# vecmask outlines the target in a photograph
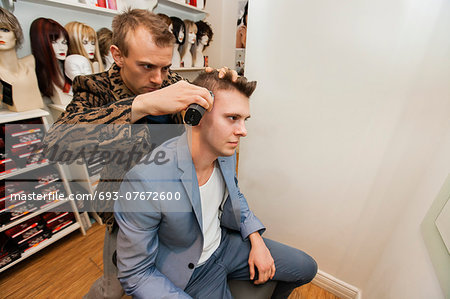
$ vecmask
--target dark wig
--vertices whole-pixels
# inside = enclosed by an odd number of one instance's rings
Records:
[[[246,18],[248,14],[248,0],[244,8],[244,12],[242,18],[238,19],[237,24],[239,27],[239,24],[243,23],[246,27],[247,26],[247,22]]]
[[[183,21],[180,18],[176,17],[170,17],[170,18],[172,21],[173,29],[173,33],[175,37],[177,45],[178,44],[183,44],[185,43],[186,35],[187,35],[185,25]],[[179,42],[178,38],[181,28],[182,28],[184,33],[184,37],[182,42]]]
[[[213,32],[210,25],[206,22],[202,21],[199,21],[195,23],[197,26],[198,31],[197,32],[197,45],[203,36],[206,35],[208,36],[208,41],[207,46],[206,44],[204,48],[205,48],[209,45],[211,41],[213,36]]]
[[[70,83],[69,79],[64,74],[59,66],[59,63],[54,53],[52,43],[62,36],[63,36],[69,44],[69,37],[67,31],[58,23],[52,19],[42,18],[38,18],[32,22],[30,29],[30,36],[32,52],[35,58],[36,64],[36,72],[39,88],[42,94],[49,97],[53,96],[54,92],[53,84],[64,90]]]

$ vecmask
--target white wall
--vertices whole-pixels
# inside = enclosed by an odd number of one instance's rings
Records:
[[[385,295],[377,298],[400,298],[390,294],[384,281],[390,278],[384,273],[375,284],[372,273],[382,259],[396,258],[384,249],[393,246],[391,237],[402,216],[409,207],[411,198],[417,197],[417,186],[430,177],[443,182],[442,171],[425,175],[447,133],[450,113],[450,51],[450,5],[442,0],[424,2],[416,0],[354,0],[339,2],[328,0],[275,2],[264,0],[252,0],[249,6],[246,76],[259,82],[252,100],[252,118],[249,124],[249,135],[241,142],[240,185],[253,209],[268,227],[267,236],[303,249],[316,258],[322,270],[362,289],[378,290]],[[434,277],[411,287],[411,294],[416,289],[442,296]],[[434,273],[429,263],[419,263],[408,273],[416,278],[422,276],[413,272]],[[421,223],[422,218],[411,215],[404,225]],[[425,251],[414,255],[424,261],[428,259]],[[402,259],[397,266],[401,268],[411,265]],[[431,202],[439,189],[427,191],[433,196],[425,206]],[[402,286],[391,294],[402,294]],[[415,238],[416,244],[424,241]]]
[[[234,63],[235,40],[237,16],[237,0],[207,0],[205,9],[211,13],[205,19],[206,22],[210,23],[214,34],[213,39],[209,46],[206,50],[204,55],[209,56],[209,66],[216,68],[226,66],[233,67]]]
[[[386,247],[371,276],[365,292],[365,298],[394,298],[398,299],[423,298],[442,298],[443,294],[432,265],[420,229],[421,223],[436,197],[446,178],[449,174],[450,164],[450,128],[442,138],[442,143],[431,159],[428,167],[414,195],[409,199],[408,204],[399,218],[399,222],[388,242]]]

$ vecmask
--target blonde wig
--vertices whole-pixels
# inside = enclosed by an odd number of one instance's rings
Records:
[[[100,72],[104,71],[104,67],[102,62],[96,33],[94,29],[86,24],[74,21],[66,24],[65,27],[69,35],[69,55],[76,54],[81,55],[87,58],[90,62],[92,70],[94,73],[93,62],[98,62]],[[95,41],[95,54],[93,60],[90,59],[83,46],[83,38],[86,38],[90,41]]]
[[[191,31],[195,32],[194,33],[195,36],[197,33],[197,26],[193,21],[189,20],[184,20],[185,28],[185,41],[180,50],[181,57],[183,57],[186,53],[188,49],[193,46],[192,44],[189,48],[189,42],[188,43],[189,36],[189,32]],[[194,39],[194,43],[195,45],[195,41]]]
[[[16,44],[15,46],[16,50],[21,47],[24,38],[23,37],[23,32],[19,22],[15,16],[7,10],[1,7],[0,8],[0,27],[4,27],[14,33],[16,40]]]

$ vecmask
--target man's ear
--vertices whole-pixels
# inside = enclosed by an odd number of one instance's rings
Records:
[[[118,66],[122,68],[124,63],[124,57],[122,53],[119,48],[115,45],[111,45],[110,49],[111,53],[112,56],[115,62]]]

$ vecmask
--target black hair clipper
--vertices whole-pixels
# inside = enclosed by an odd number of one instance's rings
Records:
[[[206,110],[205,108],[200,105],[196,104],[191,104],[186,111],[184,118],[184,122],[190,126],[194,126],[198,125],[200,121]],[[214,94],[210,91],[209,91],[213,99],[214,99]]]

